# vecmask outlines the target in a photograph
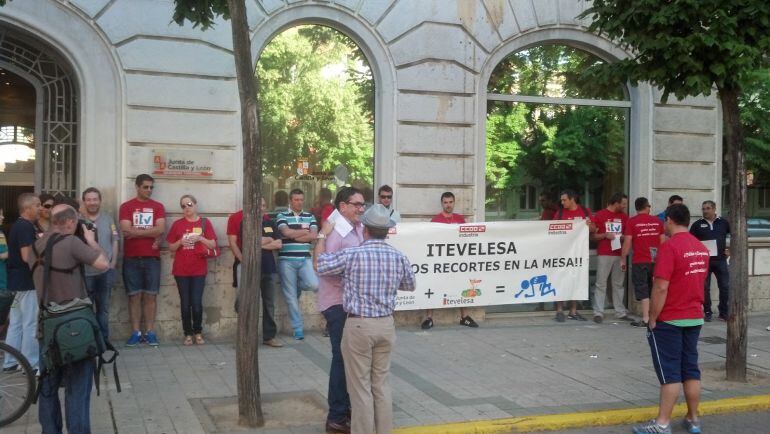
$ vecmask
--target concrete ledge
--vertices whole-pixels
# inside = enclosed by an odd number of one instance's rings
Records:
[[[522,417],[488,420],[410,427],[395,429],[393,433],[402,434],[416,434],[421,433],[444,434],[463,434],[467,433],[480,434],[496,433],[550,431],[585,427],[621,425],[643,422],[654,418],[657,414],[658,406],[648,407],[547,415],[538,415]],[[722,399],[702,402],[699,407],[700,416],[730,413],[764,410],[770,409],[770,395],[755,395],[742,397]],[[680,403],[674,409],[672,417],[681,419],[686,413],[686,403]]]

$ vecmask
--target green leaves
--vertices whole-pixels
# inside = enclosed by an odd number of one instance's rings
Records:
[[[229,8],[226,0],[174,0],[174,11],[172,20],[179,25],[184,25],[185,21],[191,22],[195,28],[199,26],[204,30],[208,29],[214,26],[215,17],[221,16],[225,19],[230,19]]]

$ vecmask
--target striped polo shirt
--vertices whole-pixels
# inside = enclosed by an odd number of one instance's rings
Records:
[[[279,230],[284,227],[291,229],[319,229],[316,220],[312,213],[303,211],[297,214],[290,210],[287,212],[279,213],[276,218],[276,225]],[[300,242],[290,238],[284,237],[282,241],[282,246],[279,252],[279,258],[291,260],[303,260],[310,257],[311,243],[307,242]]]

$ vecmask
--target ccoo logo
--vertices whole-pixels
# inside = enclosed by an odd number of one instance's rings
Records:
[[[486,231],[486,226],[484,225],[467,225],[465,226],[460,226],[459,228],[459,232],[462,233],[482,233]]]

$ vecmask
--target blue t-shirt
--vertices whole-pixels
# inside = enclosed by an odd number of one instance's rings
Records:
[[[6,259],[0,259],[0,290],[4,290],[7,289],[7,282]],[[0,256],[8,251],[7,241],[5,236],[1,230],[0,233]]]
[[[34,285],[32,279],[32,273],[28,264],[21,259],[21,248],[26,247],[31,247],[37,238],[37,229],[33,223],[23,218],[19,218],[12,226],[8,238],[8,242],[9,256],[7,261],[8,289],[14,291],[25,291],[34,290]]]

